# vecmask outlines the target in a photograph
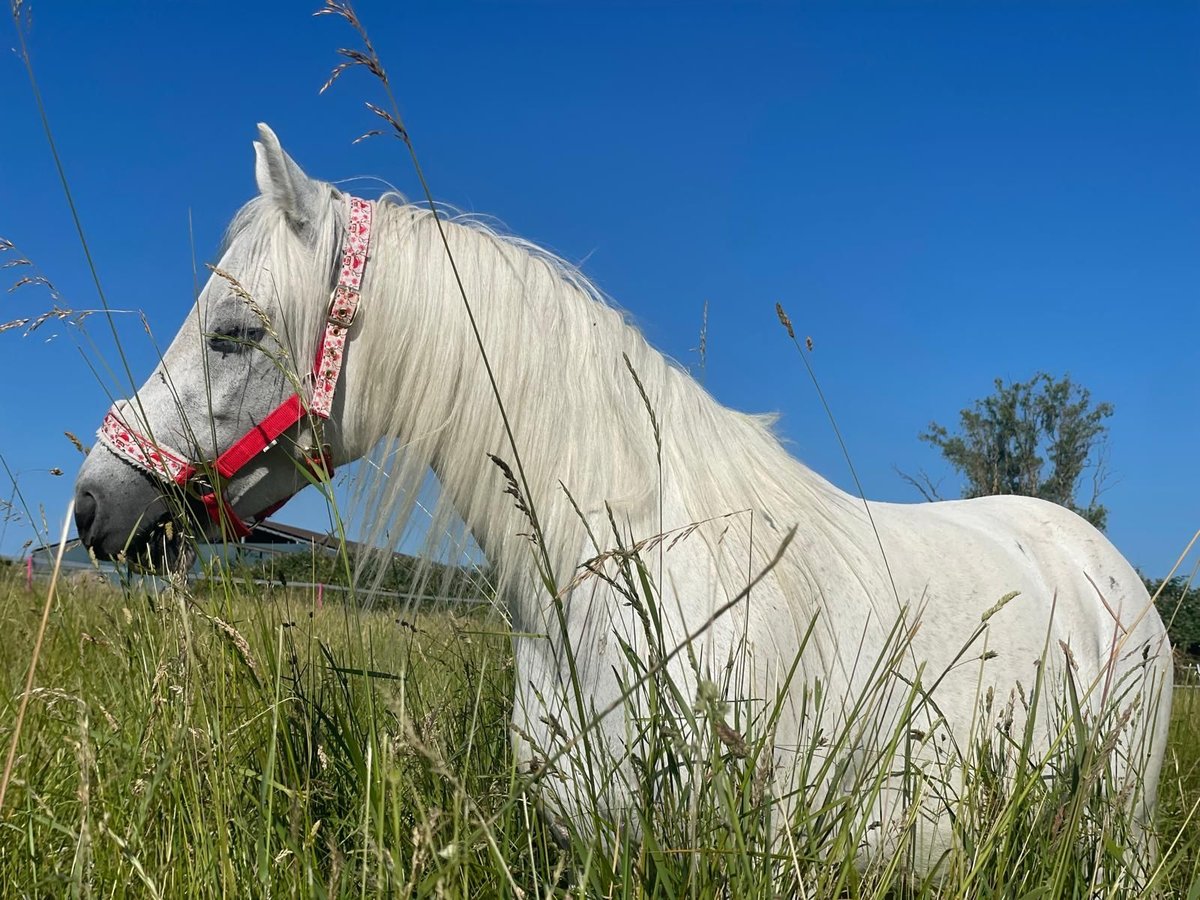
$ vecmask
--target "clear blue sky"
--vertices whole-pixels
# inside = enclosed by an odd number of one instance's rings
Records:
[[[722,403],[752,411],[777,410],[796,455],[845,488],[852,484],[829,426],[773,311],[778,300],[816,346],[813,358],[870,498],[917,500],[893,467],[950,475],[917,435],[932,418],[948,423],[998,377],[1023,380],[1039,369],[1070,376],[1113,405],[1109,535],[1137,567],[1162,575],[1200,523],[1200,311],[1200,12],[1194,4],[947,4],[883,5],[405,4],[362,2],[361,12],[387,65],[436,196],[461,207],[495,215],[511,230],[580,263],[667,355],[694,364],[703,303],[710,303],[706,384]],[[31,43],[51,121],[104,284],[115,307],[143,310],[162,345],[173,335],[193,297],[190,227],[199,259],[209,259],[231,214],[254,192],[251,142],[256,121],[268,121],[309,173],[332,180],[372,174],[414,196],[415,180],[398,143],[350,141],[374,124],[361,105],[375,87],[357,74],[318,97],[336,49],[352,39],[341,21],[309,17],[314,2],[281,4],[34,3]],[[79,459],[61,433],[92,434],[108,401],[66,328],[51,324],[29,337],[0,334],[9,388],[0,394],[0,449],[30,502],[60,521]],[[97,305],[27,84],[15,53],[0,57],[0,232],[37,261],[75,309]],[[138,380],[150,372],[155,354],[135,317],[120,323]],[[0,322],[46,309],[45,295],[28,289],[0,296]],[[0,552],[16,552],[30,529],[11,523]],[[319,525],[311,499],[283,518]],[[103,323],[93,318],[88,330],[112,359]],[[8,21],[0,25],[0,46],[17,43]]]

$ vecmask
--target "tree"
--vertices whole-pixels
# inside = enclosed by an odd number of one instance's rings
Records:
[[[1027,382],[1006,383],[1001,379],[995,379],[996,392],[959,413],[959,427],[956,433],[934,421],[919,438],[939,449],[943,457],[964,479],[962,497],[1013,494],[1037,497],[1068,507],[1099,528],[1105,528],[1107,509],[1097,501],[1105,486],[1105,453],[1108,429],[1105,421],[1114,411],[1109,403],[1092,404],[1090,392],[1065,376],[1058,380],[1040,372]],[[940,499],[936,485],[922,472],[917,478],[900,473],[928,499]],[[1092,473],[1090,495],[1082,504],[1078,499],[1086,471]]]
[[[1191,583],[1191,577],[1178,576],[1169,580],[1145,579],[1146,586],[1152,597],[1158,592],[1156,606],[1167,628],[1176,653],[1180,661],[1192,664],[1200,663],[1200,592]]]

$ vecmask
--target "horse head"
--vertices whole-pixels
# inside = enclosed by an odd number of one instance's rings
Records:
[[[344,345],[351,333],[369,230],[370,204],[349,198],[328,184],[309,178],[282,148],[273,131],[260,124],[255,170],[259,193],[234,218],[207,283],[153,373],[132,398],[115,402],[76,480],[75,518],[80,538],[100,558],[139,552],[176,532],[163,526],[183,515],[195,520],[198,535],[245,534],[250,522],[267,514],[312,480],[332,472],[332,466],[359,454],[346,447],[339,421],[345,398],[334,394]],[[365,214],[367,232],[353,242]],[[357,266],[347,289],[346,265]]]

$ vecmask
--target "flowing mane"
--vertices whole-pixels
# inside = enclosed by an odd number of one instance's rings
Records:
[[[880,552],[873,539],[863,542],[863,506],[794,459],[770,429],[774,417],[741,413],[721,406],[686,372],[656,351],[580,270],[534,243],[508,236],[467,215],[441,218],[451,253],[475,315],[518,446],[559,587],[568,584],[580,559],[614,547],[608,507],[625,543],[722,516],[719,527],[702,530],[709,542],[721,541],[726,595],[732,597],[771,556],[790,527],[802,524],[805,552],[786,555],[780,566],[796,597],[813,596],[815,577],[810,569],[832,552],[861,573],[880,569]],[[370,378],[353,378],[344,425],[356,445],[379,443],[373,473],[361,482],[368,540],[394,544],[408,527],[431,466],[445,487],[431,518],[429,541],[443,541],[457,515],[470,524],[506,588],[526,597],[531,563],[528,529],[489,453],[516,465],[437,225],[430,211],[390,193],[378,203],[375,243],[364,288],[364,303],[349,365],[370,359]],[[234,221],[237,229],[277,228],[269,212],[253,201]],[[683,508],[660,510],[660,477],[676,487]],[[336,221],[332,215],[321,246],[337,248]],[[311,335],[313,316],[290,323],[293,333]],[[796,612],[810,618],[812,607]]]

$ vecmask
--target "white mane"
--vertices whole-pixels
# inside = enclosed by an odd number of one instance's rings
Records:
[[[806,565],[836,551],[847,568],[863,573],[879,569],[879,548],[859,543],[862,506],[789,456],[770,429],[771,417],[741,414],[718,405],[695,380],[652,348],[577,268],[528,241],[505,236],[477,220],[456,216],[441,219],[458,272],[471,303],[513,431],[559,588],[569,583],[580,559],[616,546],[605,506],[610,505],[624,543],[716,517],[729,516],[703,533],[730,566],[720,573],[730,597],[771,557],[787,530],[799,524],[801,552],[788,553],[779,573],[796,598],[814,598],[818,588]],[[469,523],[506,589],[519,582],[527,589],[531,570],[530,526],[505,491],[505,480],[488,453],[517,468],[449,260],[430,211],[388,194],[379,202],[357,333],[350,344],[344,437],[351,447],[377,447],[375,476],[360,479],[366,540],[395,545],[405,534],[430,466],[445,486],[428,531],[430,543],[444,542],[456,515]],[[656,419],[661,443],[661,476],[682,497],[683,509],[660,509],[659,455],[650,410]],[[335,203],[320,243],[331,259],[339,239]],[[254,202],[233,223],[238,231],[267,225]],[[321,309],[291,322],[293,334],[314,334]],[[649,410],[623,358],[627,357],[649,400]]]
[[[768,560],[789,528],[799,525],[803,553],[789,553],[780,566],[796,597],[814,597],[816,581],[805,570],[805,560],[846,553],[846,537],[858,535],[863,506],[796,461],[771,432],[772,417],[747,415],[720,406],[692,377],[652,348],[577,268],[531,242],[501,234],[475,218],[441,216],[453,258],[474,312],[517,443],[559,588],[570,582],[579,559],[616,546],[605,507],[609,505],[625,542],[718,517],[728,516],[704,534],[720,543],[731,568],[721,573],[731,597]],[[432,212],[388,193],[378,203],[358,327],[347,355],[346,444],[375,452],[374,475],[358,480],[364,538],[380,546],[395,545],[404,537],[431,466],[445,487],[427,529],[432,550],[444,544],[457,515],[470,524],[505,589],[531,573],[530,526],[505,492],[505,480],[488,453],[517,466]],[[250,253],[262,252],[287,227],[282,215],[259,197],[246,205],[231,224],[227,241],[244,241]],[[276,284],[296,359],[310,359],[324,305],[288,303],[288,292]],[[330,189],[326,220],[315,224],[318,252],[333,264],[341,236],[341,206]],[[659,455],[651,409],[661,440],[661,475],[682,497],[683,510],[661,510]],[[879,568],[879,548],[867,544],[843,564],[862,572]],[[649,410],[625,362],[625,355],[647,395]]]

